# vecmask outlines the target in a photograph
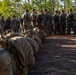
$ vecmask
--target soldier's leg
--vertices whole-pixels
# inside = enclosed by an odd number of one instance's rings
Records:
[[[48,35],[50,35],[51,31],[50,26],[49,24],[47,29]]]
[[[64,21],[63,26],[63,34],[65,34],[66,30],[66,23]]]
[[[74,33],[74,22],[71,23],[72,30]]]
[[[48,33],[47,28],[48,28],[46,24],[45,29],[45,31],[48,36]]]
[[[50,34],[52,34],[53,30],[52,24],[50,24],[49,31],[50,29]]]
[[[45,26],[44,24],[43,29],[46,34],[46,25]]]
[[[76,21],[74,24],[74,34],[76,34]]]
[[[67,34],[70,34],[71,30],[71,26],[70,23],[68,23],[67,28]]]
[[[57,29],[59,35],[60,33],[60,24],[58,22],[58,31]]]
[[[60,26],[58,22],[57,25],[57,34],[60,34]]]
[[[47,26],[46,24],[47,28],[47,32],[49,36],[51,33],[50,22],[47,22]]]
[[[65,31],[64,28],[65,30],[64,23],[65,22],[62,22],[60,28],[60,33],[62,36],[65,32]]]
[[[55,29],[54,34],[57,34],[57,24],[55,24]]]
[[[49,35],[48,30],[48,25],[45,25],[44,28],[44,32],[48,35]]]

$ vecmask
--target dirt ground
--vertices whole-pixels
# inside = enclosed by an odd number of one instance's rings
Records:
[[[64,35],[66,36],[51,36],[47,38],[43,44],[43,46],[40,50],[38,54],[34,57],[36,57],[36,64],[30,67],[29,71],[29,75],[76,75],[76,36],[70,35],[72,36],[68,35],[70,36]]]

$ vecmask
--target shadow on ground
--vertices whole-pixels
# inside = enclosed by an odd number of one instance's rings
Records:
[[[42,48],[40,49],[39,53],[35,56],[36,58],[36,64],[30,67],[29,71],[29,75],[76,75],[76,37],[74,36],[51,36],[47,38],[44,43]]]

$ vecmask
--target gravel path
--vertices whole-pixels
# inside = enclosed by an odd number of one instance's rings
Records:
[[[29,70],[29,75],[76,75],[76,36],[51,36],[47,38],[43,44],[43,46],[40,50],[38,54],[34,57],[36,57],[36,65],[31,66]]]

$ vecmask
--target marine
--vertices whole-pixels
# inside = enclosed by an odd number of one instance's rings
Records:
[[[37,19],[37,14],[36,9],[33,9],[32,18],[33,23],[33,27],[36,27]]]
[[[51,33],[52,29],[52,25],[51,27],[52,23],[51,25],[52,21],[52,16],[51,15],[47,10],[46,8],[44,11],[44,30],[47,35],[50,35],[52,32]]]
[[[66,17],[67,19],[67,34],[70,34],[71,32],[71,28],[74,33],[74,14],[72,13],[72,9],[70,9]]]
[[[59,19],[59,14],[57,10],[54,12],[53,19],[53,24],[54,30],[54,34],[60,34],[60,30]]]
[[[60,34],[64,35],[65,33],[66,35],[66,13],[65,15],[64,11],[63,9],[59,17],[60,25]]]
[[[32,16],[31,18],[28,8],[25,13],[22,15],[23,21],[24,31],[28,30],[29,29],[33,29],[33,27],[31,23],[32,19]]]

